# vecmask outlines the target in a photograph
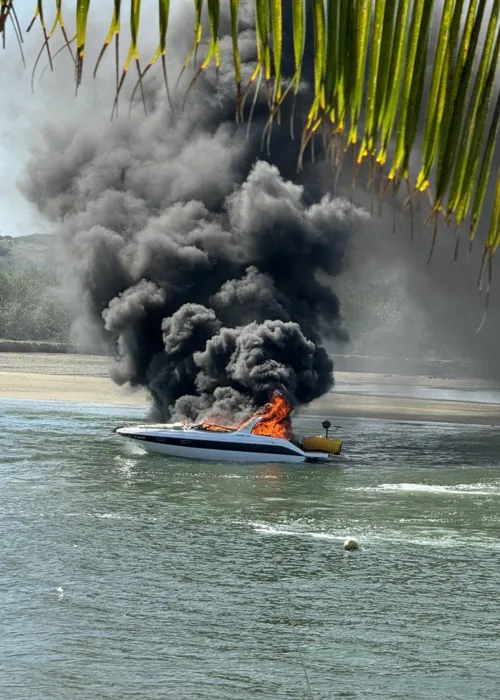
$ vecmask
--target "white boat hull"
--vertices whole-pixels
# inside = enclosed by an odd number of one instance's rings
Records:
[[[298,463],[306,461],[305,457],[298,455],[278,455],[250,453],[243,453],[239,451],[231,451],[212,449],[206,449],[183,447],[169,446],[158,444],[141,442],[138,446],[149,453],[160,454],[189,459],[198,459],[206,461],[219,461],[260,463],[279,462],[294,462]]]
[[[304,452],[300,447],[288,440],[266,436],[234,432],[230,433],[213,433],[167,426],[125,426],[114,430],[117,434],[130,440],[146,452],[183,458],[210,461],[246,462],[251,463],[296,463],[329,461],[330,455],[323,452]]]

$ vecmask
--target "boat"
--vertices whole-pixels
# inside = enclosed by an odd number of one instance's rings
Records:
[[[326,436],[317,436],[305,438],[300,442],[290,438],[256,432],[260,423],[265,421],[267,415],[257,415],[240,426],[234,427],[227,427],[206,423],[190,424],[182,422],[161,424],[125,425],[115,428],[113,432],[135,443],[147,452],[186,458],[218,461],[271,462],[314,463],[330,461],[332,455],[341,454],[343,439],[328,439],[328,427]],[[326,420],[322,426],[330,425]]]

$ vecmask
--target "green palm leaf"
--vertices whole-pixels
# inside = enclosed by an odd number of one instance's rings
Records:
[[[451,29],[454,0],[445,0],[435,55],[424,133],[422,151],[423,149],[422,168],[417,178],[416,187],[421,191],[426,189],[429,185],[429,175],[437,155],[439,129],[445,104],[448,81],[448,67],[450,54],[455,49],[448,45]]]
[[[482,134],[485,132],[489,110],[491,103],[500,50],[500,32],[497,36],[493,57],[483,89],[479,99],[479,106],[475,113],[475,120],[471,119],[469,123],[466,146],[467,150],[467,159],[466,166],[462,175],[460,195],[456,199],[449,202],[448,207],[448,215],[455,211],[457,227],[461,226],[469,210],[476,177],[479,165],[482,142]],[[493,145],[496,137],[496,129],[495,120],[499,117],[496,109],[490,131],[491,140]]]
[[[202,22],[203,0],[194,0],[195,15],[194,34],[193,44],[184,63],[184,65],[179,77],[179,81],[184,71],[190,64],[194,56],[195,70],[196,68],[196,60],[197,54],[202,38]]]
[[[470,238],[471,242],[474,240],[486,195],[488,183],[490,177],[494,152],[500,125],[500,91],[497,98],[493,116],[489,132],[486,141],[486,148],[483,157],[480,169],[480,173],[472,207],[472,211],[470,231]]]
[[[300,158],[302,157],[303,150],[307,142],[319,125],[321,120],[321,116],[326,106],[324,78],[325,80],[326,54],[326,23],[325,6],[323,0],[313,0],[314,36],[315,45],[314,60],[314,99],[306,121]]]
[[[404,62],[403,57],[406,38],[406,29],[409,11],[409,0],[399,0],[388,74],[390,76],[384,96],[379,98],[382,102],[380,124],[381,145],[377,157],[377,162],[382,166],[386,161],[388,148],[394,129],[402,84],[404,76]]]
[[[235,77],[237,89],[237,96],[236,113],[238,120],[241,115],[241,61],[238,44],[238,19],[240,0],[230,0],[231,26],[231,30],[233,54],[233,60],[235,73]]]
[[[326,25],[326,45],[327,47],[325,61],[325,113],[331,124],[335,124],[335,103],[337,91],[337,74],[339,66],[338,47],[338,34],[339,12],[340,3],[335,0],[328,0],[327,4]]]
[[[432,217],[446,210],[447,220],[454,216],[459,227],[470,214],[470,237],[474,239],[483,213],[491,218],[485,257],[487,262],[498,247],[499,200],[498,187],[493,209],[488,201],[487,192],[500,132],[500,99],[497,95],[500,52],[500,0],[444,0],[438,5],[432,0],[308,0],[295,0],[288,6],[281,0],[253,0],[257,61],[244,90],[242,86],[242,69],[238,43],[240,0],[228,0],[236,93],[236,115],[243,118],[245,100],[253,88],[255,105],[262,81],[267,85],[269,107],[268,136],[285,100],[293,101],[291,122],[293,131],[295,104],[302,83],[305,54],[313,56],[314,77],[303,124],[299,166],[306,148],[321,127],[325,145],[338,155],[358,145],[358,132],[362,136],[359,152],[353,156],[358,165],[368,156],[383,167],[393,147],[392,163],[383,191],[391,181],[396,188],[403,179],[413,191],[432,191]],[[169,101],[166,61],[172,5],[170,0],[158,0],[158,44],[144,71],[140,69],[139,36],[142,0],[130,0],[130,40],[124,64],[120,67],[119,48],[123,17],[122,0],[101,0],[100,6],[110,7],[111,21],[94,68],[95,75],[110,44],[115,43],[116,94],[115,106],[132,63],[136,63],[138,79],[134,91],[142,87],[143,78],[155,65],[161,63]],[[214,66],[217,74],[221,63],[220,32],[221,0],[193,0],[193,40],[182,70],[194,63],[193,85],[198,75]],[[44,37],[41,52],[46,51],[52,69],[51,39],[60,28],[66,45],[71,50],[63,15],[63,0],[33,0],[34,16],[28,30],[37,21]],[[98,5],[91,0],[74,0],[76,86],[82,82],[90,11]],[[3,44],[11,28],[21,44],[23,34],[14,9],[27,0],[0,0],[0,32]],[[283,13],[289,6],[292,18],[294,68],[286,86],[283,74],[284,56]],[[410,183],[410,159],[420,151],[420,165],[415,181]],[[439,30],[435,42],[429,42],[434,19]],[[196,60],[203,43],[205,54],[200,66]],[[426,78],[429,92],[421,115]],[[305,30],[309,14],[312,21],[310,36]],[[205,9],[209,32],[203,35]],[[45,23],[50,11],[54,11],[50,26]],[[423,120],[421,139],[419,134],[420,116]],[[334,160],[340,168],[342,155]]]
[[[76,28],[77,50],[77,63],[76,78],[77,86],[81,83],[83,72],[87,26],[89,9],[90,9],[90,0],[77,0],[76,17]]]
[[[356,63],[355,75],[351,106],[351,125],[348,140],[348,145],[353,145],[357,143],[357,134],[358,122],[362,105],[365,81],[366,63],[368,40],[370,29],[371,0],[359,0],[356,4],[356,45],[355,49]]]
[[[386,11],[386,0],[376,0],[375,7],[373,32],[372,33],[370,65],[368,79],[366,103],[365,128],[365,133],[358,158],[358,164],[368,155],[374,155],[375,151],[376,135],[376,127],[378,120],[377,106],[380,109],[380,98],[377,104],[377,92],[381,91],[379,85],[379,80],[383,71],[379,72],[380,66],[380,59],[382,48],[382,42],[384,31],[387,27],[388,19]]]
[[[436,178],[436,192],[434,206],[435,211],[440,211],[448,187],[450,183],[457,156],[457,151],[463,124],[466,100],[482,21],[485,7],[487,0],[479,0],[479,5],[476,12],[477,0],[471,0],[459,51],[454,69],[450,77],[449,106],[445,112],[440,131]]]
[[[428,3],[424,0],[414,0],[410,28],[403,81],[403,86],[399,110],[395,152],[392,167],[389,174],[389,180],[399,180],[400,178],[406,151],[405,143],[408,118],[411,96],[415,78],[415,72],[419,67],[417,61],[419,42],[421,31],[425,31],[422,21],[424,16],[424,11]]]
[[[500,166],[497,172],[496,190],[489,230],[485,248],[491,253],[495,253],[500,243]]]
[[[114,0],[114,9],[108,33],[95,65],[94,76],[96,75],[100,64],[108,47],[115,37],[116,63],[116,71],[117,87],[119,80],[119,46],[120,24],[121,0]]]
[[[460,156],[456,163],[449,196],[447,210],[448,217],[457,209],[460,200],[466,172],[475,133],[476,120],[482,104],[487,100],[489,106],[489,99],[485,91],[485,86],[493,45],[494,38],[497,25],[500,6],[500,0],[495,0],[493,7],[481,58],[467,112],[467,124],[463,131],[459,149]],[[493,66],[496,67],[498,60],[498,49],[500,45],[497,39],[495,54],[493,58]],[[493,68],[493,77],[496,72]],[[489,91],[493,88],[491,83]]]

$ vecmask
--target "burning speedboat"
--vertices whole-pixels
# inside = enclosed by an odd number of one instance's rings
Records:
[[[220,461],[276,462],[322,462],[329,461],[332,455],[340,455],[343,439],[332,439],[328,437],[329,421],[324,421],[323,426],[326,430],[326,436],[305,437],[300,443],[294,439],[291,430],[290,405],[284,397],[276,393],[270,403],[249,420],[237,426],[231,427],[208,422],[190,424],[183,422],[166,424],[125,425],[114,429],[115,433],[134,442],[147,452],[187,458]]]

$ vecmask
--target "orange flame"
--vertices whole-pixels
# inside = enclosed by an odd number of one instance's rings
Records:
[[[292,428],[290,415],[292,410],[292,407],[288,400],[280,393],[274,392],[271,401],[254,415],[262,415],[263,417],[252,430],[252,433],[286,439],[291,439],[292,435]]]
[[[280,392],[274,392],[271,401],[261,408],[250,418],[237,425],[230,426],[206,421],[200,424],[203,429],[215,432],[226,432],[239,429],[240,428],[258,416],[262,416],[261,420],[256,424],[252,430],[252,434],[257,434],[286,439],[292,439],[292,429],[290,416],[292,407],[288,400]]]

